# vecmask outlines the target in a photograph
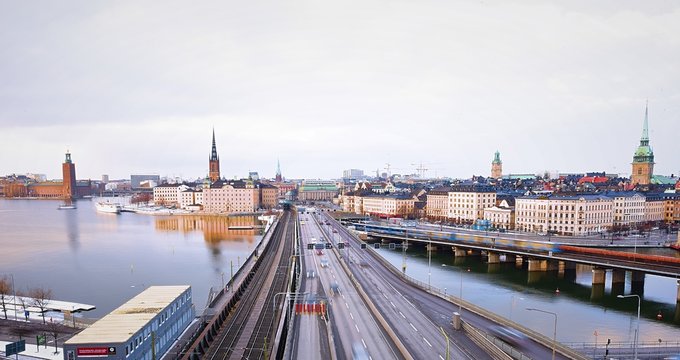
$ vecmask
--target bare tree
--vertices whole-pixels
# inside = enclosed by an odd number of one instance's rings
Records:
[[[2,306],[2,310],[4,314],[5,319],[7,319],[7,305],[8,305],[7,301],[12,290],[11,286],[11,282],[7,276],[2,276],[4,277],[0,277],[0,305]]]
[[[45,312],[49,303],[52,299],[52,290],[43,288],[34,288],[29,290],[29,295],[32,299],[32,305],[40,309],[41,315],[43,318],[43,324],[46,324],[45,317]]]
[[[25,316],[27,321],[28,321],[28,317],[27,312],[28,306],[30,305],[27,297],[26,298],[27,294],[25,294],[21,291],[16,291],[16,299],[21,306],[23,311],[24,316]]]

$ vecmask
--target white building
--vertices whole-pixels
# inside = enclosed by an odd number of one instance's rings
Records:
[[[584,235],[602,232],[612,227],[613,223],[613,200],[609,197],[598,195],[552,196],[542,196],[533,195],[520,197],[515,200],[516,209],[515,218],[515,229],[523,231],[545,233],[549,231],[566,235]]]
[[[515,221],[514,220],[514,214],[515,216],[514,208],[510,206],[506,200],[503,200],[499,205],[495,205],[489,208],[484,209],[484,219],[489,221],[494,228],[510,229],[514,228]]]
[[[645,205],[646,199],[642,194],[635,192],[613,192],[608,194],[609,197],[613,199],[613,221],[614,225],[625,226],[631,226],[643,222],[645,217]]]
[[[496,202],[496,193],[491,186],[474,184],[476,185],[457,185],[452,187],[448,194],[448,205],[447,209],[448,213],[447,217],[452,220],[468,222],[473,222],[484,217],[484,209],[489,208],[494,206]]]
[[[215,182],[209,187],[203,189],[203,205],[204,211],[211,213],[225,213],[248,212],[255,212],[259,207],[259,189],[257,189],[252,181],[244,180],[238,180],[224,181],[220,180]]]
[[[157,186],[153,188],[153,195],[154,203],[156,204],[168,206],[169,205],[179,205],[180,200],[182,191],[189,189],[188,185],[178,184],[163,184]]]

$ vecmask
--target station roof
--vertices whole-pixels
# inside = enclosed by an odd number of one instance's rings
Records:
[[[185,291],[191,287],[187,285],[180,286],[152,286],[147,289],[96,322],[92,325],[70,339],[66,341],[66,344],[79,344],[122,343],[128,341],[132,336],[146,325],[165,308],[180,296]]]

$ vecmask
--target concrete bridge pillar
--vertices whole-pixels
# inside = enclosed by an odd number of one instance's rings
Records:
[[[518,268],[522,268],[523,266],[524,260],[522,256],[520,255],[516,255],[515,258],[515,267]]]
[[[516,255],[512,254],[503,254],[501,257],[501,261],[504,262],[516,262]]]
[[[645,273],[644,272],[636,271],[632,271],[631,282],[631,293],[636,294],[642,296],[644,292]]]
[[[435,252],[439,251],[438,250],[438,247],[436,245],[428,244],[426,246],[426,251]]]
[[[606,278],[606,270],[602,268],[594,267],[592,271],[593,277],[592,277],[591,300],[596,300],[602,298],[604,295],[605,284]]]
[[[455,247],[453,248],[454,252],[454,256],[457,257],[463,257],[467,256],[467,254],[466,249],[458,247]]]
[[[624,294],[625,286],[625,270],[617,269],[612,269],[612,280],[611,293],[613,295],[620,295]]]
[[[500,259],[500,254],[496,252],[493,252],[489,251],[488,254],[487,260],[489,264],[498,264],[501,262]]]
[[[528,272],[541,271],[546,271],[547,269],[547,260],[535,259],[536,258],[531,258],[529,259],[528,260],[528,269],[527,267]]]
[[[559,261],[550,260],[546,260],[546,270],[549,271],[559,271]]]
[[[558,278],[562,279],[575,280],[576,278],[576,263],[563,261],[559,261],[558,264]]]

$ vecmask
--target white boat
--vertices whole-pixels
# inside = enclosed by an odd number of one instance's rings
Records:
[[[96,210],[103,213],[112,213],[116,214],[120,213],[121,209],[121,205],[120,205],[116,203],[104,202],[96,202],[95,205]]]
[[[74,204],[63,204],[58,207],[59,210],[67,210],[76,209],[76,205]]]

